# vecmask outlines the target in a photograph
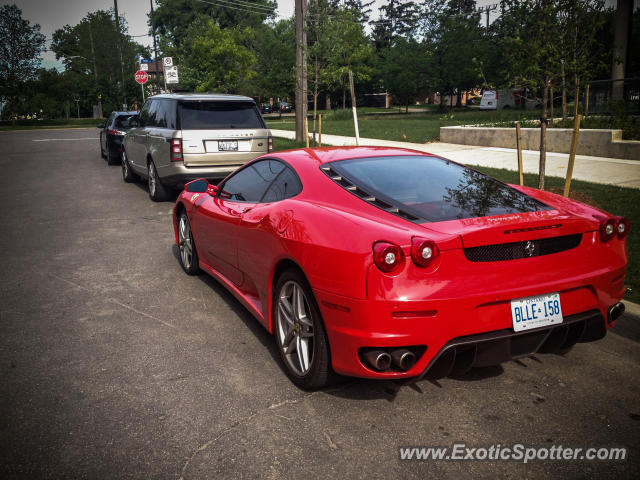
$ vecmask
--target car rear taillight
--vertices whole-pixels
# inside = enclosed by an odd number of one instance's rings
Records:
[[[124,135],[125,133],[124,131],[120,131],[115,129],[109,129],[108,132],[109,134],[114,135]]]
[[[179,162],[183,161],[182,139],[178,138],[171,139],[171,162]]]
[[[619,239],[623,239],[628,233],[629,232],[630,224],[629,220],[625,217],[617,217],[616,220],[617,225],[616,228],[617,235]]]
[[[387,242],[381,241],[375,243],[373,246],[373,252],[374,262],[381,271],[386,273],[390,273],[401,267],[404,262],[404,254],[402,250],[399,246]]]
[[[616,234],[616,220],[612,218],[605,218],[601,220],[599,231],[600,233],[600,238],[602,242],[607,242],[613,238]]]
[[[268,138],[268,152],[272,152],[273,150],[273,138],[274,137],[270,136]]]
[[[426,239],[415,237],[412,240],[411,254],[414,264],[420,267],[428,267],[439,255],[439,250],[435,242]]]

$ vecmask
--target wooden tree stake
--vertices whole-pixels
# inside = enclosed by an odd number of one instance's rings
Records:
[[[569,159],[565,184],[564,191],[564,196],[567,197],[569,196],[570,188],[572,177],[578,140],[580,125],[582,116],[579,114],[575,116],[574,124],[574,128]]]

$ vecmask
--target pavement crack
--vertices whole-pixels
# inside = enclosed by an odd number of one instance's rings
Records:
[[[184,465],[182,469],[181,474],[178,480],[184,480],[184,476],[190,464],[197,455],[208,448],[214,443],[229,432],[253,419],[258,413],[255,412],[236,422],[222,431],[215,437],[209,440],[197,448],[189,458]]]

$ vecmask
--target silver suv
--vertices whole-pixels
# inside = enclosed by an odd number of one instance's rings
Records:
[[[187,181],[203,177],[213,181],[220,180],[241,165],[272,150],[272,137],[253,99],[243,96],[216,94],[161,94],[149,98],[142,107],[139,117],[130,120],[131,129],[125,135],[121,158],[123,179],[127,182],[135,181],[139,177],[148,179],[150,198],[155,201],[167,200],[171,189],[181,189]]]

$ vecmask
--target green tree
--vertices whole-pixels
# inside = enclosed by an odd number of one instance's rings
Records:
[[[75,26],[66,25],[53,33],[52,49],[56,54],[56,58],[62,60],[66,71],[76,72],[76,94],[82,103],[83,110],[91,112],[91,106],[96,103],[101,107],[104,103],[104,112],[107,113],[114,109],[120,109],[123,102],[132,104],[135,99],[141,100],[140,88],[133,78],[138,66],[134,56],[139,53],[149,55],[148,49],[130,39],[127,33],[127,22],[121,17],[119,22],[120,32],[116,28],[115,15],[113,10],[107,11],[100,10],[88,14]],[[121,64],[118,48],[119,43],[122,47],[122,57],[124,64]],[[124,71],[125,84],[121,86],[122,78],[122,71]]]
[[[383,83],[386,88],[395,98],[399,104],[404,104],[407,112],[409,104],[414,102],[420,90],[424,87],[425,65],[426,56],[424,45],[413,39],[398,38],[394,44],[382,52],[381,68]]]
[[[211,2],[196,0],[157,0],[157,6],[155,10],[155,23],[157,31],[161,38],[161,43],[167,46],[180,48],[187,39],[187,33],[193,25],[198,24],[211,19],[221,28],[249,27],[256,28],[266,20],[274,18],[277,5],[276,0],[251,0],[251,6],[246,2],[239,3],[233,2]]]
[[[374,49],[362,26],[353,13],[347,10],[339,10],[331,19],[325,33],[327,66],[321,74],[323,83],[335,91],[341,91],[343,108],[346,104],[346,93],[348,86],[348,74],[351,69],[353,73],[355,82],[369,80],[373,73]]]
[[[31,25],[27,20],[23,19],[21,10],[15,5],[2,5],[0,9],[0,52],[3,60],[0,64],[0,96],[4,102],[8,103],[10,112],[16,106],[25,82],[33,78],[40,63],[40,54],[45,42],[45,37],[40,32],[40,28],[38,24]]]
[[[390,0],[380,7],[380,19],[373,23],[373,29],[372,36],[378,51],[381,51],[391,46],[398,37],[407,37],[412,36],[418,26],[419,10],[414,1]]]
[[[254,37],[254,31],[248,27],[221,28],[212,20],[198,22],[187,31],[184,41],[185,47],[183,53],[177,55],[181,66],[181,84],[186,87],[200,92],[211,91],[226,93],[249,93],[253,87],[249,82],[258,74],[254,69],[257,61],[254,53],[247,47],[247,43]]]
[[[295,91],[295,36],[294,23],[292,19],[278,21],[273,24],[267,24],[257,27],[255,31],[255,38],[252,49],[256,57],[255,70],[261,74],[254,77],[252,95],[268,98],[272,96],[287,98]]]

